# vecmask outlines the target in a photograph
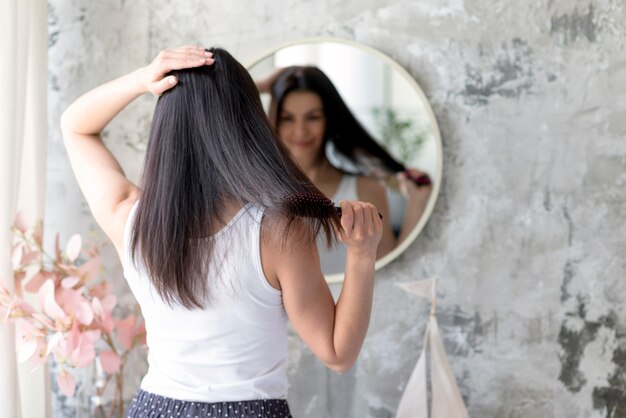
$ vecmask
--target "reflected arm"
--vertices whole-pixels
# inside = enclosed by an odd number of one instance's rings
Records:
[[[423,215],[432,191],[432,184],[418,186],[403,173],[399,173],[397,176],[399,183],[401,192],[407,201],[406,204],[402,228],[398,240],[398,244],[404,241],[411,233]],[[410,169],[413,173],[415,178],[424,173],[414,169]]]
[[[360,175],[357,179],[357,192],[359,199],[373,204],[378,210],[383,217],[383,229],[382,238],[379,244],[377,252],[377,259],[381,258],[393,250],[396,246],[398,242],[394,235],[390,221],[390,213],[387,199],[385,186],[382,185],[377,181],[371,178]]]
[[[260,93],[271,93],[272,87],[276,79],[284,69],[283,67],[275,69],[271,74],[259,79],[255,79],[255,83]]]

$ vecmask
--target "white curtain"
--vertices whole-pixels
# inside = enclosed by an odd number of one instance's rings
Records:
[[[21,209],[32,222],[43,218],[45,187],[47,126],[47,0],[1,0],[0,5],[0,78],[2,85],[0,96],[0,282],[11,291],[15,291],[10,257],[12,240],[10,228],[16,211]],[[33,418],[50,417],[49,386],[45,366],[32,374],[29,364],[20,365],[16,363],[14,327],[0,325],[0,417]]]

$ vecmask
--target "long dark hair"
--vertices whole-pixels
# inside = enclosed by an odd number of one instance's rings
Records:
[[[336,150],[358,168],[357,174],[373,175],[380,172],[393,173],[404,171],[405,166],[392,157],[365,129],[352,113],[341,97],[334,85],[324,72],[314,66],[290,66],[281,71],[272,84],[269,114],[270,119],[277,133],[280,122],[280,115],[285,97],[292,91],[310,91],[316,93],[321,99],[326,120],[326,130],[324,136],[324,146],[330,141]]]
[[[133,226],[130,247],[133,262],[140,256],[151,280],[161,297],[169,304],[177,302],[190,309],[203,307],[210,297],[208,272],[215,240],[205,239],[221,225],[219,217],[230,202],[239,205],[257,203],[266,207],[263,224],[282,225],[273,233],[282,234],[283,242],[293,231],[308,232],[312,241],[322,229],[330,246],[334,240],[335,228],[341,229],[339,216],[331,206],[299,203],[293,196],[322,194],[296,166],[275,136],[262,107],[256,86],[246,69],[223,49],[212,48],[215,60],[213,65],[170,72],[178,78],[178,84],[159,98],[156,106],[146,153],[141,183],[142,195]]]

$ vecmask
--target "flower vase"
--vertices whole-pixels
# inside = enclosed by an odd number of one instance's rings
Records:
[[[103,371],[99,361],[95,361],[93,366],[84,369],[82,390],[79,396],[80,400],[77,403],[77,418],[123,418],[125,410],[127,406],[123,397],[123,370],[120,368],[115,374],[108,374]]]

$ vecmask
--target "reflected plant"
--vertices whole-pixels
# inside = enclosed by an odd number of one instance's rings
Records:
[[[12,229],[15,238],[12,253],[12,262],[15,284],[15,294],[10,292],[0,284],[0,317],[4,323],[16,323],[16,348],[19,362],[29,361],[36,368],[54,359],[61,368],[56,380],[62,393],[70,398],[76,392],[76,380],[72,371],[90,366],[97,361],[106,374],[103,384],[97,385],[97,398],[103,397],[111,381],[115,382],[113,390],[114,396],[107,414],[101,403],[95,412],[97,416],[123,416],[123,370],[130,352],[137,346],[145,345],[146,330],[138,310],[124,318],[115,318],[113,313],[118,300],[112,292],[111,283],[104,279],[98,279],[101,271],[100,248],[94,244],[84,248],[80,234],[73,235],[62,250],[57,232],[54,247],[54,257],[43,251],[42,238],[42,222],[30,229],[22,214],[18,213]],[[26,299],[39,301],[38,305],[29,303]],[[28,298],[24,292],[34,294]]]
[[[415,119],[410,117],[406,118],[401,117],[395,109],[388,107],[374,107],[372,110],[374,117],[380,127],[381,140],[387,150],[398,159],[406,163],[414,160],[416,155],[418,155],[429,133],[429,127],[419,125]]]

